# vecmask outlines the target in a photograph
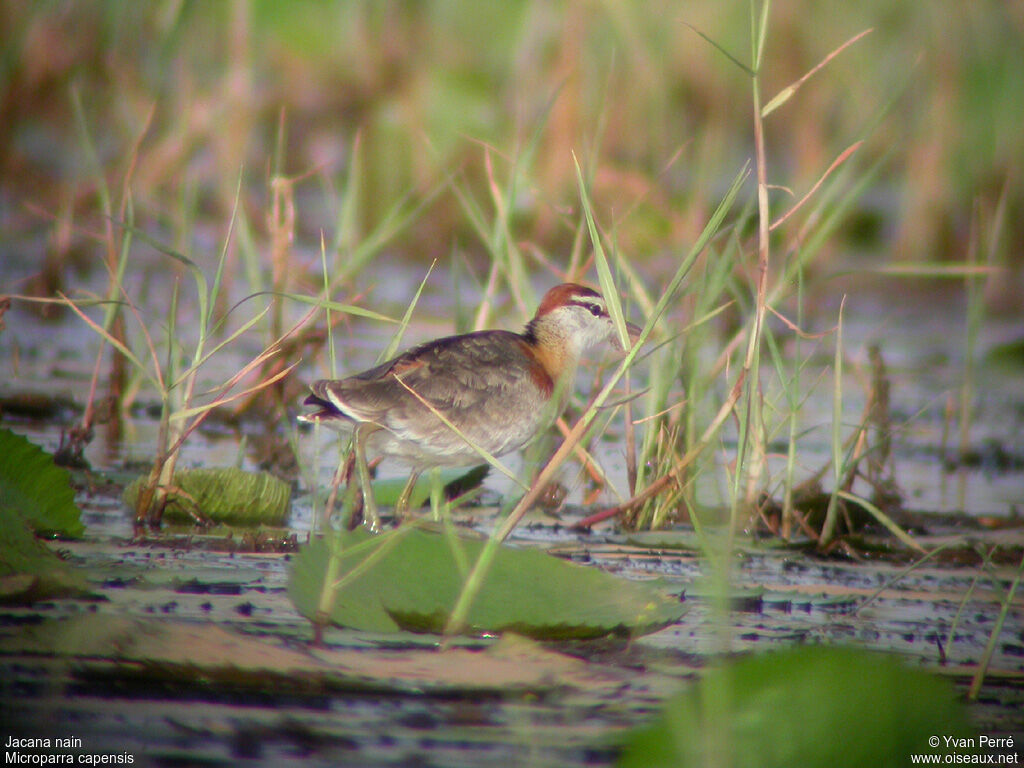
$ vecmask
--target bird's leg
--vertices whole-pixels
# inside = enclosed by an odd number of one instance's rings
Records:
[[[395,505],[395,513],[396,521],[400,524],[409,516],[409,507],[412,493],[420,474],[419,470],[412,470],[408,480],[401,493]]]
[[[380,519],[373,493],[369,470],[366,459],[365,450],[365,443],[369,436],[382,428],[378,425],[364,422],[359,424],[355,432],[355,460],[364,502],[364,517],[372,531],[376,532],[380,530]]]

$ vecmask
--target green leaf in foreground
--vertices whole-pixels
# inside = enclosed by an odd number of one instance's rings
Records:
[[[85,576],[61,560],[43,543],[34,537],[26,520],[16,514],[0,509],[0,604],[29,604],[36,601],[61,597],[83,596],[88,594],[88,585]]]
[[[462,588],[464,578],[458,564],[473,564],[486,542],[406,528],[376,536],[360,531],[331,534],[332,540],[319,539],[302,548],[293,561],[288,592],[297,610],[312,621],[316,615],[332,547],[341,547],[339,578],[342,582],[329,619],[335,625],[375,632],[415,631],[441,633]],[[592,638],[611,634],[632,635],[652,632],[677,620],[686,610],[679,600],[641,582],[627,581],[591,567],[575,565],[533,549],[518,549],[502,546],[469,613],[466,632],[476,634],[508,631],[538,639]],[[363,564],[350,580],[345,577]]]
[[[840,648],[802,647],[730,662],[709,671],[700,682],[668,702],[656,725],[633,733],[618,766],[651,768],[710,765],[714,762],[739,768],[768,768],[797,766],[864,767],[908,766],[911,754],[936,754],[940,763],[949,750],[929,746],[929,736],[967,737],[972,735],[963,709],[947,681],[922,671],[908,668],[893,657],[881,653]]]
[[[195,520],[189,511],[196,512],[213,523],[242,526],[281,526],[288,515],[291,491],[290,485],[265,472],[253,473],[234,468],[181,469],[175,472],[168,505],[164,512],[164,518],[170,522],[189,523]],[[125,488],[122,499],[133,510],[143,478],[139,477]]]
[[[29,523],[38,535],[59,535],[71,538],[81,537],[84,527],[80,520],[80,511],[74,501],[74,492],[70,485],[70,475],[67,470],[54,464],[51,455],[21,436],[3,427],[0,431],[0,515],[16,514]]]

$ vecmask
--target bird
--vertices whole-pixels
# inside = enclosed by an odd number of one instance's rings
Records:
[[[355,457],[367,520],[371,527],[379,527],[379,517],[369,481],[366,450],[401,461],[411,467],[411,473],[395,507],[398,521],[407,513],[410,495],[421,472],[432,468],[468,466],[482,462],[483,451],[496,458],[520,449],[548,427],[561,415],[572,391],[577,367],[583,353],[605,341],[624,352],[604,298],[596,291],[575,283],[562,283],[546,291],[535,314],[522,331],[486,330],[444,337],[423,343],[384,363],[345,378],[315,380],[303,404],[316,409],[298,418],[354,435]],[[641,331],[637,326],[626,323],[631,345]]]

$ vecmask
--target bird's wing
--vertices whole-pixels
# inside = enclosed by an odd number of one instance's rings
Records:
[[[412,413],[424,411],[423,400],[458,425],[464,413],[471,412],[485,401],[507,399],[511,409],[527,390],[550,390],[550,378],[531,358],[521,335],[503,331],[487,331],[439,339],[417,347],[375,368],[340,381],[330,383],[331,401],[343,403],[350,416],[386,426],[393,421],[404,422]]]

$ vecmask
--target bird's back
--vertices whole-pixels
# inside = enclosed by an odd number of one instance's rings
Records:
[[[472,443],[497,456],[521,447],[555,415],[548,405],[555,383],[537,359],[524,335],[505,331],[484,331],[439,339],[413,349],[377,367],[339,381],[323,381],[313,384],[314,395],[339,407],[350,419],[377,424],[388,432],[373,438],[378,450],[422,465],[468,463],[480,459],[476,451],[435,413],[435,409]]]

